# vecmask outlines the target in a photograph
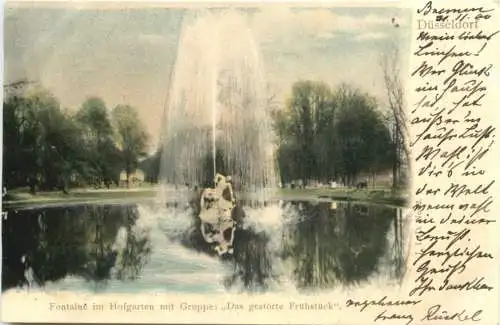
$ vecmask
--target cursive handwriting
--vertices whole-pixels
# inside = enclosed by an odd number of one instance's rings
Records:
[[[436,56],[440,57],[439,62],[438,60],[438,65],[443,63],[447,59],[456,57],[460,58],[464,57],[477,56],[483,51],[487,44],[487,42],[483,43],[482,45],[478,47],[476,51],[462,50],[457,49],[456,44],[447,49],[443,49],[435,46],[434,41],[430,41],[422,45],[418,45],[418,50],[414,52],[414,55],[419,56]]]
[[[391,320],[407,320],[406,324],[408,325],[408,324],[412,323],[414,319],[413,315],[408,313],[404,313],[400,314],[400,313],[389,312],[388,310],[384,310],[375,317],[374,322],[380,321]]]
[[[493,11],[493,9],[484,9],[484,7],[459,8],[441,8],[437,9],[433,7],[433,5],[432,1],[428,1],[423,8],[417,10],[418,15],[419,14],[425,15],[432,14],[438,14],[440,15],[445,14],[449,14],[453,13],[458,14],[473,12],[482,13],[487,13]]]
[[[417,266],[416,272],[418,276],[415,281],[418,285],[410,293],[410,295],[421,295],[426,292],[431,291],[456,290],[460,291],[467,290],[491,290],[491,286],[486,283],[484,278],[476,279],[472,281],[466,281],[462,283],[453,283],[451,279],[456,275],[464,272],[470,263],[477,259],[494,259],[493,255],[489,252],[483,250],[480,244],[472,248],[460,244],[460,242],[470,242],[470,237],[471,230],[467,228],[463,228],[458,231],[453,231],[449,230],[444,233],[437,232],[438,226],[434,224],[424,230],[417,231],[417,241],[426,244],[425,248],[421,249],[416,258],[413,264]],[[441,283],[436,289],[434,278],[437,274],[443,276]]]
[[[488,64],[483,66],[477,69],[472,63],[466,62],[463,60],[459,60],[453,67],[449,76],[444,80],[443,84],[447,84],[449,81],[458,76],[468,76],[472,75],[477,77],[488,76],[490,75],[490,71],[493,66],[492,64]]]
[[[441,320],[458,321],[462,322],[467,321],[471,321],[476,322],[481,321],[481,315],[484,310],[476,310],[472,312],[469,312],[464,309],[458,312],[444,310],[440,304],[437,304],[430,307],[427,311],[425,316],[421,318],[421,321],[430,321]]]
[[[422,300],[388,300],[387,296],[381,297],[383,298],[369,300],[367,299],[360,301],[349,299],[346,302],[346,307],[359,307],[362,313],[366,308],[373,306],[379,307],[396,306],[404,306],[415,305],[419,304]]]
[[[413,165],[416,177],[413,181],[414,202],[410,208],[416,220],[415,251],[411,264],[414,277],[407,295],[413,298],[422,298],[434,294],[464,295],[470,298],[477,294],[488,296],[495,292],[494,284],[496,279],[491,272],[496,257],[490,241],[483,237],[491,232],[487,228],[497,223],[492,213],[498,184],[488,168],[497,161],[492,157],[497,144],[495,138],[497,129],[488,110],[493,110],[490,99],[491,86],[497,72],[494,61],[488,60],[496,53],[491,44],[498,41],[499,32],[492,19],[497,13],[497,8],[477,5],[458,6],[451,3],[437,6],[430,0],[415,10],[417,30],[411,52],[413,61],[409,70],[411,87],[415,99],[410,102],[409,119],[412,135],[408,143],[412,151]],[[479,309],[451,309],[441,304],[436,304],[428,308],[422,316],[385,308],[379,310],[374,321],[426,322],[455,323],[480,321],[484,311]]]

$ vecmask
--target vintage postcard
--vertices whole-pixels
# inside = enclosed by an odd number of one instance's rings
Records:
[[[1,322],[111,323],[394,324],[498,324],[499,299],[498,228],[497,144],[500,31],[498,2],[408,1],[243,2],[7,1],[3,7],[4,33],[3,93]]]

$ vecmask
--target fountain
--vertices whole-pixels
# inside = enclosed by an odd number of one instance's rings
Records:
[[[236,203],[232,194],[230,201],[224,200],[218,190],[222,183],[226,184],[227,178],[221,175],[230,175],[238,190],[257,195],[257,199],[266,200],[270,189],[275,189],[277,185],[273,145],[275,141],[267,104],[266,85],[258,49],[242,14],[229,10],[222,12],[209,11],[184,19],[167,105],[168,110],[162,142],[163,148],[160,174],[163,184],[173,186],[179,191],[178,186],[200,186],[204,188],[201,205],[202,231],[206,241],[220,243],[215,249],[222,253],[231,252],[231,240],[224,242],[222,233],[234,225],[222,214],[221,209],[228,209],[229,217]],[[225,229],[220,229],[210,236],[206,234],[204,225],[221,225],[221,219]],[[204,211],[203,204],[211,200],[218,202],[210,206],[206,205]],[[226,202],[228,207],[221,208]]]
[[[232,176],[233,181],[240,190],[275,188],[276,176],[273,149],[274,138],[267,106],[266,84],[263,74],[263,69],[256,45],[242,15],[232,11],[210,12],[185,18],[174,68],[168,102],[165,128],[162,141],[163,145],[161,176],[165,184],[212,186],[215,174],[220,173]]]

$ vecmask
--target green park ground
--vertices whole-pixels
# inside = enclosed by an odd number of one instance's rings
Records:
[[[158,195],[159,190],[158,186],[150,184],[132,188],[92,189],[72,189],[67,195],[60,191],[39,192],[34,195],[30,194],[27,188],[22,188],[10,191],[2,200],[2,206],[5,208],[11,208],[16,207],[21,208],[51,205],[76,204],[96,204],[137,202],[141,202],[145,200],[154,200]],[[319,188],[277,189],[270,199],[297,200],[325,200],[352,201],[399,206],[405,206],[407,202],[407,198],[404,192],[393,192],[390,188],[384,187],[369,187],[366,189],[342,188]],[[244,198],[246,193],[240,193],[240,197]]]

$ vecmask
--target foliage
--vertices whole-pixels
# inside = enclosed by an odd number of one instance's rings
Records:
[[[127,179],[127,184],[128,186],[130,174],[138,167],[139,159],[147,155],[145,151],[147,145],[148,137],[142,124],[139,118],[138,112],[135,108],[128,105],[118,105],[113,109],[112,114],[113,123],[116,131],[117,144],[118,144],[121,150],[124,167]]]
[[[286,182],[301,179],[306,183],[313,180],[324,181],[341,180],[348,185],[354,183],[358,175],[363,172],[372,173],[389,169],[394,150],[390,132],[377,108],[377,102],[369,96],[347,86],[343,85],[332,91],[325,83],[308,81],[299,81],[293,85],[292,94],[283,111],[275,111],[273,115],[275,128],[280,140],[277,156],[282,180]]]
[[[334,163],[338,168],[337,173],[346,178],[345,183],[352,184],[360,172],[375,172],[389,168],[392,146],[389,131],[384,124],[380,114],[376,109],[376,104],[374,100],[368,96],[348,89],[343,89],[340,93],[339,106],[334,129],[335,148]]]
[[[39,189],[48,190],[58,189],[67,192],[70,186],[110,186],[113,182],[118,183],[121,169],[127,166],[130,173],[137,165],[137,158],[143,154],[147,141],[144,129],[140,123],[137,114],[130,113],[124,129],[121,121],[114,130],[104,100],[96,97],[88,98],[74,115],[61,108],[57,99],[47,90],[38,85],[16,85],[16,88],[6,88],[3,113],[4,141],[3,187],[9,189],[28,186],[33,194]],[[133,139],[132,146],[128,141],[125,145],[123,139]],[[117,142],[115,132],[120,135]],[[131,128],[130,135],[126,132]],[[128,108],[131,113],[133,108]]]
[[[93,97],[86,100],[76,114],[76,120],[79,125],[82,132],[83,146],[83,150],[85,151],[88,162],[86,172],[83,176],[88,179],[91,184],[99,187],[101,183],[108,187],[113,181],[118,182],[115,170],[119,168],[119,152],[114,141],[113,130],[107,109],[103,100],[97,97]]]
[[[157,182],[159,177],[161,148],[152,156],[139,163],[146,155],[148,136],[135,108],[128,105],[118,105],[110,113],[104,101],[97,97],[89,97],[74,114],[62,109],[57,99],[48,91],[39,86],[28,86],[20,84],[8,89],[4,97],[4,154],[3,186],[8,189],[28,186],[33,194],[39,189],[68,191],[71,186],[109,186],[120,181],[120,172],[124,170],[128,178],[139,166],[144,170],[148,181]],[[301,179],[306,184],[312,181],[330,182],[335,181],[350,185],[358,181],[359,175],[399,169],[402,163],[399,157],[404,149],[403,121],[397,118],[399,113],[384,119],[379,110],[378,103],[368,95],[345,85],[332,89],[325,82],[299,81],[293,85],[291,95],[283,109],[274,109],[272,114],[275,130],[279,141],[276,154],[283,183]],[[402,103],[399,99],[391,104],[395,109],[401,110]],[[392,89],[396,87],[390,82]]]
[[[153,183],[158,183],[160,176],[159,170],[160,171],[161,160],[162,150],[158,149],[155,154],[144,159],[139,163],[139,168],[145,172],[146,181]]]

